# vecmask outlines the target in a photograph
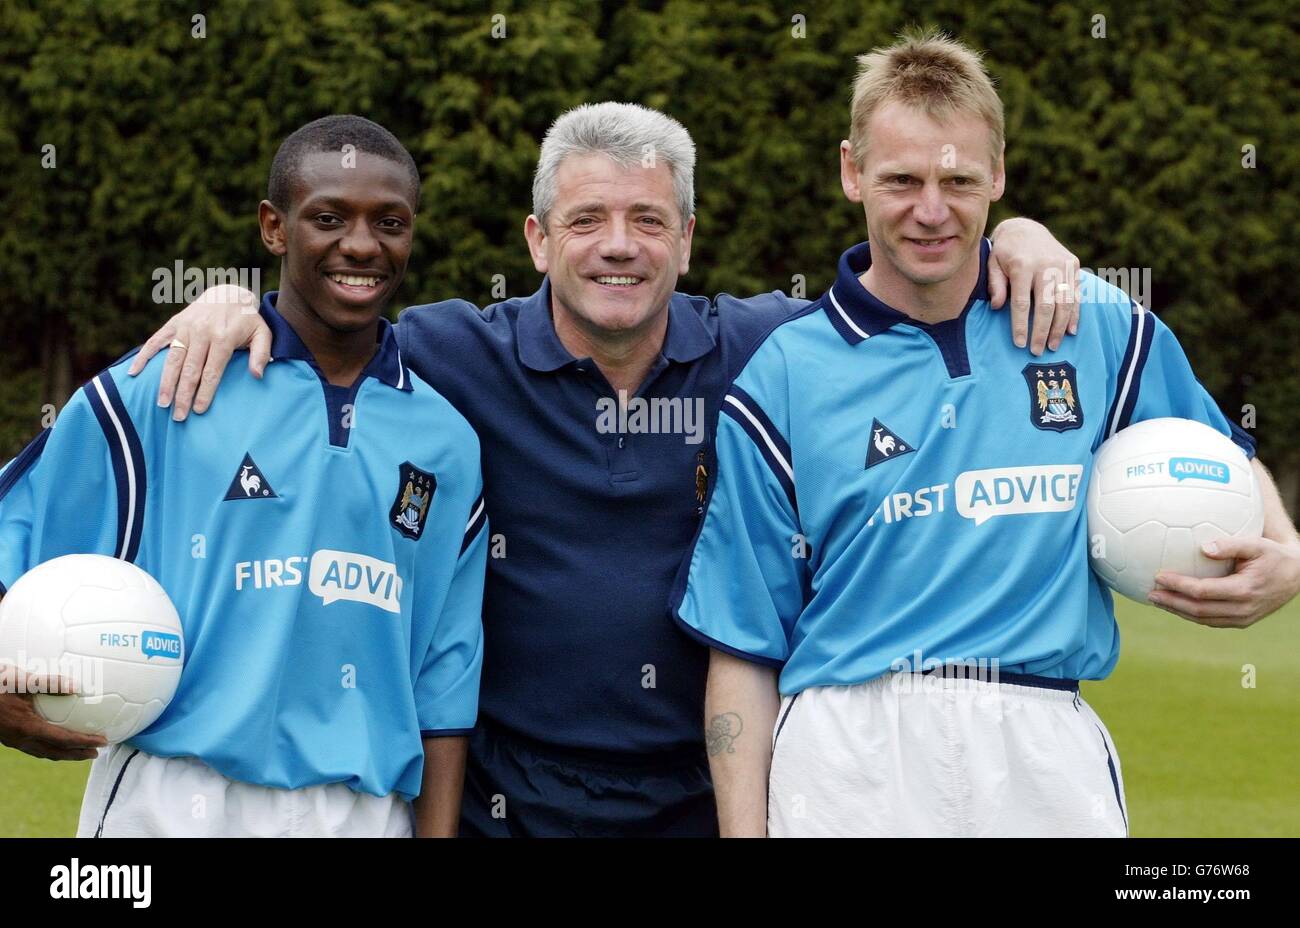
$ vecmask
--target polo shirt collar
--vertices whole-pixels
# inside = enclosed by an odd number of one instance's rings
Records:
[[[674,291],[670,300],[669,319],[663,354],[669,360],[681,363],[692,362],[710,353],[717,343],[689,296]]]
[[[858,278],[869,269],[871,262],[869,243],[863,242],[845,251],[840,258],[835,282],[824,298],[824,308],[833,326],[849,344],[856,344],[899,323],[926,328],[925,324],[888,305],[869,292]],[[976,300],[988,300],[987,263],[991,245],[986,237],[981,243],[980,275],[966,305],[966,309]]]
[[[521,362],[529,368],[539,372],[548,372],[556,370],[576,360],[563,345],[555,330],[551,316],[549,277],[544,277],[540,288],[533,294],[522,301],[517,322],[518,351]]]
[[[522,301],[517,326],[520,360],[526,366],[538,372],[552,372],[578,360],[562,344],[555,329],[551,309],[551,291],[548,276],[536,292]],[[668,325],[662,355],[672,362],[687,363],[697,360],[713,350],[716,340],[687,295],[674,292],[670,300]]]
[[[409,371],[402,359],[393,326],[382,316],[378,321],[377,350],[362,372],[362,378],[372,377],[402,392],[411,392],[413,388]],[[293,359],[306,361],[319,370],[313,355],[294,329],[275,308],[279,291],[271,291],[264,295],[259,312],[272,331],[271,357],[276,360]]]

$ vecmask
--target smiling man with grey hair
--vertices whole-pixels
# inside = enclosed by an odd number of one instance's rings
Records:
[[[663,114],[633,104],[603,103],[568,111],[555,122],[542,145],[525,236],[542,284],[534,294],[481,308],[459,300],[409,308],[396,326],[403,359],[471,421],[481,440],[486,504],[493,528],[484,603],[485,640],[479,723],[471,738],[461,833],[471,835],[716,835],[713,795],[700,729],[708,652],[674,627],[666,608],[675,574],[697,528],[714,466],[713,434],[725,388],[762,334],[802,303],[775,292],[747,299],[690,297],[675,288],[688,269],[692,242],[694,145],[683,126]],[[172,343],[159,398],[183,419],[202,375],[195,412],[205,410],[232,351],[247,345],[255,373],[265,368],[269,343],[256,316],[241,315],[239,293],[208,294],[170,321],[140,352],[143,359]],[[1040,227],[1023,222],[998,234],[994,257],[1023,271],[1019,284],[1026,294],[1035,274],[1062,273],[1074,259]],[[706,435],[634,429],[630,413],[615,430],[601,427],[609,402],[632,407],[628,398],[701,405]],[[321,216],[348,228],[338,260],[363,266],[374,246],[372,226],[366,216]]]

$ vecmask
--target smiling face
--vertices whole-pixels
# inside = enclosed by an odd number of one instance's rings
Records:
[[[652,168],[621,166],[601,153],[566,157],[557,171],[556,198],[544,228],[535,216],[529,216],[524,230],[537,270],[549,275],[556,326],[572,325],[596,337],[619,337],[648,330],[664,320],[679,276],[688,270],[694,217],[683,223],[678,209],[670,169],[661,161]]]
[[[959,111],[942,124],[915,107],[889,101],[877,109],[869,122],[869,144],[862,166],[853,164],[848,141],[841,144],[841,181],[847,198],[864,205],[874,271],[902,284],[925,287],[972,275],[977,278],[980,245],[990,203],[1002,197],[1005,179],[1002,159],[992,160],[989,126],[976,115]]]
[[[262,237],[269,250],[282,258],[280,303],[291,304],[337,332],[354,332],[373,325],[396,291],[405,270],[411,249],[414,215],[409,176],[401,165],[379,156],[356,151],[353,165],[345,168],[341,152],[315,152],[304,156],[296,177],[288,212],[282,213],[266,200],[259,208]]]

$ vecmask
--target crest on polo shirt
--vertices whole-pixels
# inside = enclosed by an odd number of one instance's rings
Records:
[[[706,465],[706,456],[704,451],[700,450],[697,454],[695,472],[695,492],[697,504],[703,504],[706,500],[708,481],[708,471]]]
[[[1030,419],[1036,428],[1061,432],[1080,428],[1083,423],[1083,411],[1080,403],[1076,371],[1073,365],[1067,362],[1052,364],[1027,364],[1022,372],[1028,386],[1030,406],[1029,411]]]
[[[413,540],[419,540],[426,523],[437,484],[436,476],[420,469],[408,461],[399,466],[398,489],[390,513],[390,522],[400,533]]]

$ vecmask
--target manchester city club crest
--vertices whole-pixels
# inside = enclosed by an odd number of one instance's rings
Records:
[[[399,468],[398,492],[390,511],[390,522],[400,533],[414,540],[418,540],[424,528],[437,484],[436,476],[421,470],[409,462],[405,462]]]
[[[1083,412],[1079,398],[1076,370],[1071,363],[1062,362],[1054,364],[1028,364],[1022,371],[1027,383],[1029,391],[1031,421],[1038,429],[1062,432],[1080,428],[1083,423]]]

